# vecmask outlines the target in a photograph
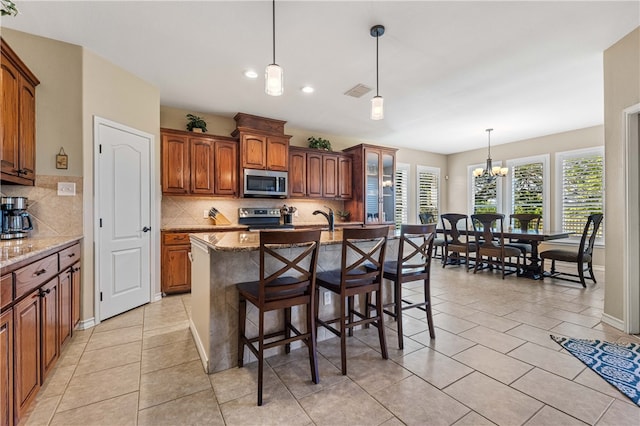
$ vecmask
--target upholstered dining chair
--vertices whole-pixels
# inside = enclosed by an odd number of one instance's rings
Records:
[[[495,266],[501,269],[503,280],[506,275],[519,272],[520,268],[520,259],[521,253],[520,249],[506,245],[504,239],[504,215],[495,213],[472,214],[471,217],[477,247],[476,260],[474,268],[474,275],[481,265],[485,263],[491,267]],[[517,257],[516,268],[509,271],[506,268],[510,263],[506,260],[513,257]]]
[[[444,237],[444,243],[443,268],[448,264],[465,264],[467,271],[472,267],[471,262],[470,254],[476,252],[476,243],[471,240],[468,235],[469,229],[469,219],[466,214],[448,213],[440,215]],[[463,236],[461,230],[466,234]]]
[[[528,231],[538,231],[540,226],[541,215],[537,214],[521,213],[518,213],[509,215],[510,221],[510,225],[512,229],[519,229],[523,232]],[[521,250],[523,257],[530,255],[532,251],[532,247],[531,243],[524,240],[514,239],[509,241],[508,246],[517,248]]]
[[[258,387],[257,406],[263,405],[263,375],[264,351],[271,348],[284,345],[286,354],[290,352],[290,344],[295,341],[302,341],[308,348],[312,382],[319,383],[318,365],[316,351],[316,328],[315,321],[316,271],[320,240],[321,230],[308,230],[304,231],[260,231],[259,268],[259,281],[240,283],[236,285],[239,293],[238,346],[238,366],[242,368],[244,361],[244,345],[258,358]],[[250,338],[246,336],[246,321],[247,301],[258,309],[258,336]],[[265,331],[265,313],[276,310],[284,310],[284,324],[282,329],[277,331]],[[306,331],[301,333],[291,321],[291,309],[294,305],[306,307]],[[286,257],[278,247],[292,247],[292,260]],[[271,340],[279,336],[279,340]]]
[[[599,227],[603,219],[603,214],[598,213],[589,215],[582,234],[579,246],[577,250],[563,249],[554,249],[542,251],[539,255],[542,260],[542,270],[544,271],[545,260],[551,260],[551,272],[547,275],[543,273],[543,276],[548,276],[567,281],[580,283],[586,289],[585,271],[589,272],[590,278],[595,285],[596,282],[592,262],[594,244]],[[556,270],[556,261],[568,262],[577,264],[577,274],[562,272]],[[579,280],[572,279],[565,276],[578,278]]]
[[[434,250],[433,257],[437,258],[444,259],[444,245],[445,243],[444,238],[438,238],[437,235],[434,235],[433,248]],[[420,224],[426,224],[437,223],[437,218],[434,217],[434,214],[426,212],[420,212],[419,214]],[[440,255],[438,255],[438,251],[440,251]],[[440,250],[437,249],[440,248]]]
[[[320,272],[317,275],[318,293],[320,287],[339,295],[338,317],[330,319],[321,319],[316,316],[316,324],[322,326],[340,338],[341,354],[341,368],[343,376],[347,374],[346,341],[347,334],[352,337],[354,327],[362,325],[373,325],[377,327],[382,358],[388,360],[388,354],[385,337],[383,307],[381,289],[382,285],[382,271],[389,230],[389,226],[366,228],[343,228],[343,237],[340,269]],[[375,309],[370,309],[366,301],[373,300],[371,293],[375,293],[376,304]],[[315,297],[315,312],[319,313],[319,297]],[[358,295],[358,303],[362,309],[356,310],[354,297]]]

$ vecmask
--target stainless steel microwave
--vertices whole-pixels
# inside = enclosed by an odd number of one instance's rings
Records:
[[[243,197],[287,198],[288,193],[288,172],[262,170],[248,169],[244,169],[243,190]]]

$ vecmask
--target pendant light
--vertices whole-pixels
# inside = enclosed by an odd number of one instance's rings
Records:
[[[275,0],[272,0],[272,17],[273,29],[272,33],[273,37],[273,62],[266,67],[265,74],[265,93],[272,96],[281,96],[284,90],[283,75],[283,70],[275,61]]]
[[[380,120],[384,118],[383,97],[379,96],[379,83],[378,60],[378,41],[379,37],[383,35],[385,31],[385,27],[381,25],[376,25],[370,28],[370,35],[376,38],[376,96],[371,99],[371,120]]]
[[[488,134],[488,157],[486,161],[486,169],[478,168],[474,169],[473,174],[474,177],[486,176],[488,175],[491,177],[505,177],[508,173],[508,168],[504,167],[496,166],[492,166],[492,161],[490,151],[490,133],[494,130],[490,128],[485,130]]]

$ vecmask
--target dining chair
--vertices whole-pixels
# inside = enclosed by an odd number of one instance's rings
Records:
[[[343,237],[340,269],[320,272],[317,275],[318,293],[320,287],[339,295],[338,317],[330,319],[321,319],[316,316],[316,324],[322,326],[340,338],[341,356],[341,368],[343,376],[347,374],[346,343],[347,334],[352,337],[354,326],[372,325],[377,326],[381,352],[383,359],[388,359],[388,355],[384,331],[381,287],[382,279],[382,271],[389,230],[389,226],[364,228],[343,228]],[[368,307],[367,300],[373,300],[371,293],[375,293],[376,306],[374,310]],[[319,298],[315,297],[315,312],[319,313]],[[358,303],[361,309],[357,310],[355,306],[355,296],[359,296]]]
[[[476,252],[476,243],[469,238],[469,217],[464,214],[448,213],[440,215],[444,237],[444,243],[443,268],[448,264],[466,264],[467,271],[472,267],[471,262],[470,254]],[[461,229],[465,234],[463,239]]]
[[[393,300],[383,305],[384,312],[397,321],[398,347],[403,350],[403,333],[402,314],[404,310],[415,308],[425,311],[428,324],[430,337],[435,339],[435,331],[432,314],[430,292],[430,270],[434,239],[436,232],[436,223],[422,225],[414,225],[402,224],[397,259],[384,262],[383,277],[393,282]],[[402,298],[402,284],[410,282],[418,281],[423,280],[424,301],[406,300]],[[385,309],[392,306],[393,310]]]
[[[518,213],[509,215],[510,221],[510,227],[513,229],[518,229],[523,232],[530,231],[539,231],[541,216],[540,214]],[[518,239],[510,239],[508,245],[506,246],[519,248],[525,258],[532,253],[532,244],[526,240]]]
[[[551,259],[551,270],[548,276],[567,281],[580,283],[586,289],[585,271],[589,272],[590,278],[594,284],[597,283],[593,270],[593,249],[598,230],[603,218],[603,214],[598,213],[589,215],[582,234],[579,246],[577,250],[563,249],[554,249],[542,251],[539,255],[542,260],[542,270],[544,271],[544,264],[546,259]],[[556,261],[568,262],[577,264],[577,274],[562,272],[556,270]],[[566,276],[579,278],[579,280],[564,277]]]
[[[321,230],[305,230],[301,231],[260,231],[259,266],[259,280],[235,284],[239,293],[238,341],[238,366],[242,368],[244,361],[244,345],[258,358],[258,390],[257,405],[261,407],[263,400],[263,375],[264,353],[267,349],[284,345],[286,354],[290,352],[292,342],[301,341],[307,346],[313,383],[319,383],[318,365],[316,351],[316,327],[315,323],[316,271],[320,241]],[[252,338],[246,337],[246,323],[247,301],[258,309],[258,335]],[[282,329],[275,331],[265,330],[265,313],[278,310],[284,311],[284,324]],[[306,307],[306,331],[302,332],[291,322],[291,308],[296,306]],[[284,247],[291,247],[291,256],[286,257],[282,250],[277,249]],[[279,336],[279,340],[271,340]]]
[[[496,213],[472,214],[471,219],[474,230],[475,239],[477,243],[477,249],[476,260],[474,268],[474,275],[480,266],[485,263],[491,268],[495,266],[500,268],[502,273],[502,279],[509,274],[520,272],[520,257],[521,253],[520,249],[506,245],[504,239],[504,215]],[[516,257],[516,269],[507,272],[506,267],[512,263],[506,261],[506,259]]]
[[[444,259],[444,245],[445,243],[444,238],[439,238],[435,234],[433,244],[433,251],[434,249],[433,257],[437,258]],[[434,214],[426,212],[420,212],[419,214],[420,224],[426,224],[437,223],[437,218],[434,217]],[[438,251],[440,251],[440,255],[438,255]],[[440,250],[437,249],[440,248]]]

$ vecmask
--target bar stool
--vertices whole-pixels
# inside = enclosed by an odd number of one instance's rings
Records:
[[[435,338],[435,332],[432,314],[430,292],[430,271],[436,227],[435,223],[423,225],[401,225],[401,235],[397,260],[384,262],[383,278],[393,281],[393,301],[382,307],[388,307],[393,306],[393,311],[384,310],[385,313],[396,319],[397,323],[398,345],[399,349],[403,349],[403,339],[402,312],[407,309],[418,308],[425,311],[429,327],[430,338]],[[424,292],[424,302],[413,302],[402,299],[402,283],[423,280]]]
[[[320,243],[321,230],[308,230],[304,231],[260,231],[260,247],[259,252],[260,262],[259,281],[247,282],[236,284],[239,294],[238,347],[238,366],[243,367],[244,345],[258,358],[258,389],[257,406],[262,404],[264,350],[284,344],[286,353],[290,353],[290,344],[295,341],[302,340],[308,347],[312,381],[317,384],[319,380],[316,346],[316,330],[314,305],[317,259]],[[245,333],[245,328],[247,301],[258,308],[258,337],[248,338]],[[284,329],[265,334],[265,312],[284,309]],[[306,332],[299,331],[291,322],[291,310],[292,306],[306,306]],[[293,247],[295,258],[291,260],[285,257],[276,249],[284,247]],[[264,342],[279,336],[284,336],[276,341]]]
[[[372,324],[377,327],[382,357],[388,359],[383,322],[381,289],[382,271],[389,227],[385,226],[372,228],[347,228],[343,229],[341,269],[317,273],[317,280],[318,288],[322,287],[340,296],[339,311],[339,317],[327,320],[316,319],[316,324],[321,325],[341,339],[341,360],[342,374],[347,375],[346,350],[346,335],[353,336],[353,327]],[[369,295],[376,291],[376,306],[375,315],[370,315],[374,312],[365,306],[365,313],[355,310],[354,301],[354,295],[364,296]],[[319,312],[319,297],[315,298],[315,311]],[[365,266],[365,262],[374,266],[368,270]],[[359,299],[359,304],[363,306],[363,299]],[[339,323],[339,329],[331,325]]]

